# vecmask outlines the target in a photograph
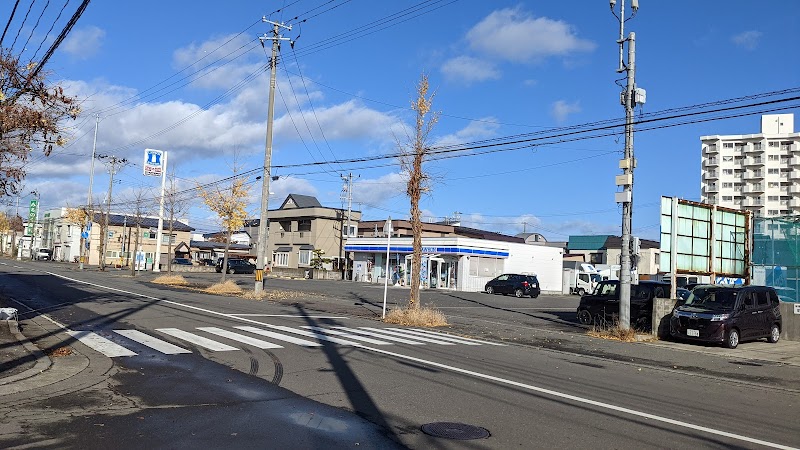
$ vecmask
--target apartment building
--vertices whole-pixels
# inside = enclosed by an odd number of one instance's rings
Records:
[[[755,217],[774,217],[800,214],[800,133],[794,132],[794,114],[775,114],[761,116],[761,132],[757,134],[733,135],[713,135],[700,137],[702,148],[701,202],[732,208],[751,211]]]

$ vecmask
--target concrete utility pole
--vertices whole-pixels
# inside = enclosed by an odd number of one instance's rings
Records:
[[[106,212],[104,216],[104,221],[100,238],[100,251],[99,249],[100,259],[99,263],[101,272],[105,270],[105,255],[107,247],[108,237],[108,227],[113,184],[113,179],[118,170],[127,163],[127,159],[106,155],[99,155],[98,158],[103,159],[108,158],[109,170],[110,175],[109,180],[109,187],[107,201]]]
[[[352,186],[353,174],[349,173],[347,176],[341,175],[342,180],[346,183],[343,185],[342,200],[347,200],[347,218],[346,227],[343,235],[345,239],[350,236],[351,224],[352,198]],[[343,278],[346,277],[346,272],[348,268],[348,265],[345,258]]]
[[[88,217],[88,218],[85,228],[81,231],[82,235],[85,232],[87,236],[80,250],[80,258],[79,269],[84,270],[84,259],[88,260],[88,252],[87,245],[90,241],[91,235],[89,227],[93,220],[92,191],[93,186],[94,166],[96,155],[97,134],[99,125],[99,114],[97,114],[94,135],[90,168],[90,176],[87,203],[88,212],[92,212],[92,217]]]
[[[626,72],[627,85],[620,99],[626,113],[624,157],[620,160],[619,167],[623,170],[623,174],[616,177],[616,186],[622,186],[623,190],[615,194],[615,201],[622,204],[623,211],[620,266],[620,296],[619,327],[624,330],[630,329],[631,257],[632,202],[633,182],[633,174],[636,163],[634,156],[633,139],[633,115],[636,104],[643,104],[645,100],[644,90],[635,88],[635,33],[631,32],[626,39],[624,35],[624,23],[634,17],[638,11],[638,0],[631,0],[632,15],[626,19],[625,0],[621,0],[619,16],[613,11],[617,0],[610,0],[611,11],[618,20],[620,25],[619,39],[616,41],[619,45],[619,60],[618,73]],[[627,65],[624,57],[624,44],[628,42],[628,52]]]
[[[262,17],[262,22],[272,24],[272,37],[265,34],[259,38],[263,46],[265,41],[272,40],[272,52],[270,60],[270,76],[267,127],[264,164],[262,176],[262,191],[256,266],[254,291],[258,292],[264,290],[264,274],[266,263],[266,255],[269,229],[268,224],[269,192],[269,185],[271,177],[272,140],[273,132],[274,110],[274,99],[276,84],[276,78],[277,56],[281,40],[290,40],[279,35],[280,27],[290,31],[292,26],[267,20],[266,17]]]

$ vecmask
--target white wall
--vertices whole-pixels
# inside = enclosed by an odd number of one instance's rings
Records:
[[[531,273],[537,275],[541,290],[547,292],[561,292],[562,288],[563,268],[563,250],[559,248],[536,245],[512,243],[507,243],[509,251],[509,257],[505,263],[505,272],[514,273]]]

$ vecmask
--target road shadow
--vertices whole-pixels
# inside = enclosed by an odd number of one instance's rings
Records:
[[[556,311],[550,311],[546,313],[547,315],[532,313],[493,305],[483,302],[467,298],[454,293],[443,293],[443,295],[459,300],[482,306],[491,309],[507,312],[515,315],[524,316],[553,323],[564,326],[572,330],[586,330],[587,327],[577,322],[576,312]],[[549,317],[548,315],[557,317]]]

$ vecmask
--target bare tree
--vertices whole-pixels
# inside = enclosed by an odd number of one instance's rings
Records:
[[[401,167],[408,176],[407,193],[410,199],[410,209],[413,240],[412,246],[413,248],[409,308],[420,308],[419,298],[422,245],[421,241],[422,233],[421,213],[419,203],[421,195],[430,191],[430,176],[423,169],[423,163],[430,153],[428,142],[430,133],[438,120],[439,114],[431,111],[435,93],[428,94],[429,90],[428,76],[422,74],[416,89],[416,97],[411,106],[415,113],[415,121],[414,136],[409,137],[407,144],[401,146]]]
[[[25,163],[34,148],[40,148],[48,157],[55,146],[63,146],[65,142],[61,135],[63,131],[62,124],[65,119],[77,117],[80,111],[75,98],[65,95],[61,87],[47,85],[46,74],[40,72],[36,73],[36,66],[33,62],[22,67],[17,57],[12,56],[9,50],[0,49],[0,196],[11,195],[19,192],[21,182],[25,176]]]
[[[169,218],[168,258],[167,267],[167,272],[171,274],[172,256],[172,237],[174,230],[174,222],[177,216],[179,216],[185,213],[188,207],[188,201],[180,196],[175,185],[175,172],[174,165],[170,179],[170,185],[165,194],[165,204]]]
[[[226,235],[221,281],[224,282],[228,266],[229,251],[232,234],[242,228],[247,215],[246,208],[250,187],[245,183],[245,179],[237,176],[238,171],[234,160],[233,171],[234,175],[229,182],[215,185],[205,188],[198,184],[198,188],[205,204],[209,209],[217,214]]]

